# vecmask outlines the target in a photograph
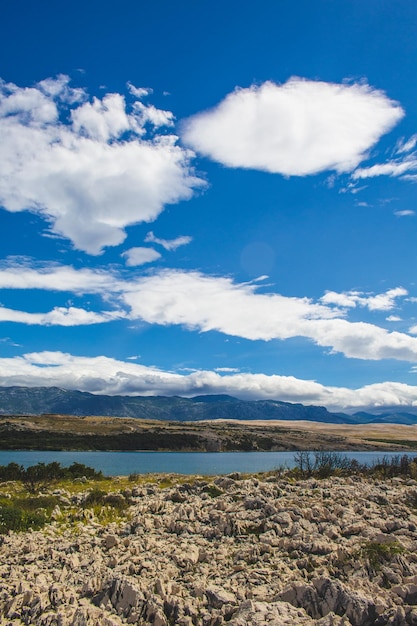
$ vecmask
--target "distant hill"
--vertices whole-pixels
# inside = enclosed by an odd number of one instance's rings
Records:
[[[0,387],[0,415],[25,415],[62,414],[78,416],[98,415],[113,417],[126,417],[172,421],[191,421],[225,419],[252,420],[305,420],[328,423],[354,424],[375,423],[417,424],[417,412],[415,407],[399,412],[397,408],[379,415],[363,412],[359,412],[353,415],[329,412],[325,407],[296,404],[274,400],[263,400],[245,401],[226,395],[203,395],[192,398],[156,396],[119,396],[97,395],[85,392],[66,390],[55,387]]]

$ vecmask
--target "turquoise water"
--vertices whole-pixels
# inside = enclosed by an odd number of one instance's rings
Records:
[[[81,463],[98,470],[109,476],[120,475],[155,473],[199,474],[203,475],[226,474],[233,472],[255,472],[272,470],[283,466],[290,467],[294,466],[294,452],[288,452],[147,452],[98,452],[54,451],[0,451],[0,465],[6,465],[11,462],[15,462],[26,467],[42,462],[47,463],[56,461],[67,467],[74,462]],[[394,453],[370,452],[347,452],[342,454],[350,459],[355,458],[361,463],[371,464],[384,456],[398,456],[398,452]],[[417,453],[410,453],[410,456],[417,456]]]

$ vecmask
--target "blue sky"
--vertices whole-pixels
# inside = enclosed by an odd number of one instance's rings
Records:
[[[244,398],[268,398],[322,405],[335,410],[417,404],[417,204],[416,4],[410,0],[325,1],[197,2],[79,2],[63,5],[48,0],[35,4],[25,0],[6,5],[0,27],[0,385],[53,385],[97,393],[183,395],[227,393]]]

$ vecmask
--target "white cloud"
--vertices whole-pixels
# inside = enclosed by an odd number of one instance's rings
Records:
[[[399,217],[409,216],[413,216],[416,214],[414,210],[396,210],[398,211],[394,211],[394,214]]]
[[[256,293],[259,286],[255,283],[235,283],[229,278],[211,276],[196,272],[166,270],[128,280],[114,272],[87,270],[53,266],[35,269],[13,264],[0,270],[0,288],[23,289],[40,289],[56,291],[71,291],[77,294],[93,293],[101,295],[105,302],[112,302],[115,308],[113,315],[160,325],[181,325],[188,329],[202,332],[217,331],[232,336],[253,340],[268,341],[274,339],[284,340],[294,337],[304,337],[323,347],[351,358],[375,360],[391,358],[408,361],[417,361],[417,338],[398,332],[390,332],[373,324],[362,322],[350,322],[342,318],[347,312],[324,302],[316,303],[307,298],[288,297],[275,293]],[[404,288],[396,288],[375,296],[355,296],[362,299],[360,304],[374,310],[390,310],[395,299],[406,294]]]
[[[186,272],[167,270],[151,276],[141,277],[121,294],[121,298],[130,309],[130,316],[151,323],[165,325],[178,324],[190,329],[204,332],[215,330],[230,336],[235,336],[253,340],[287,339],[293,337],[306,337],[318,345],[352,358],[375,360],[390,358],[411,361],[417,361],[417,339],[406,334],[388,331],[372,324],[361,322],[353,323],[340,318],[341,312],[337,309],[313,302],[306,298],[285,297],[279,294],[256,294],[256,284],[236,284],[230,279],[207,276],[197,272]],[[402,294],[402,288],[390,291],[381,298],[376,297],[366,306],[385,311],[391,298]]]
[[[242,373],[220,373],[213,371],[196,371],[185,375],[164,371],[154,367],[120,361],[102,356],[92,357],[76,356],[60,352],[41,352],[10,358],[0,358],[0,386],[53,386],[110,395],[124,394],[129,395],[173,395],[192,396],[202,394],[228,394],[244,399],[273,399],[291,402],[301,402],[308,405],[323,405],[332,411],[359,410],[389,406],[396,407],[417,406],[417,387],[395,382],[384,382],[353,389],[342,387],[327,387],[313,380],[304,380],[289,376]]]
[[[339,293],[332,291],[327,291],[324,296],[321,297],[321,302],[326,305],[335,305],[341,307],[347,307],[352,308],[356,307],[357,303],[360,298],[360,292],[352,291],[343,293]]]
[[[340,293],[329,291],[320,299],[323,304],[327,305],[334,304],[341,307],[354,307],[358,306],[365,307],[372,311],[384,311],[393,309],[397,306],[396,299],[408,295],[408,291],[401,287],[390,289],[384,293],[375,295],[371,295],[356,291],[352,291]]]
[[[145,242],[152,242],[160,245],[164,248],[169,251],[174,251],[179,247],[184,245],[188,245],[192,240],[192,236],[180,236],[174,239],[170,240],[163,239],[156,237],[152,231],[151,231],[146,234]]]
[[[413,135],[406,141],[403,140],[399,142],[396,152],[400,154],[403,153],[407,153],[413,151],[417,144],[417,134],[416,134],[414,135]]]
[[[179,146],[175,135],[155,132],[162,125],[172,126],[174,116],[169,112],[159,110],[136,101],[130,108],[121,94],[107,94],[100,98],[87,99],[87,94],[69,88],[67,76],[49,79],[31,88],[21,88],[12,84],[0,83],[0,202],[6,210],[13,212],[28,210],[41,214],[47,221],[53,234],[69,238],[75,247],[92,254],[99,254],[105,246],[119,245],[125,238],[125,227],[140,222],[150,222],[156,219],[166,205],[190,198],[195,188],[202,185],[202,181],[195,176],[190,164],[193,153]]]
[[[74,307],[55,307],[52,311],[45,313],[31,313],[0,307],[0,322],[10,322],[23,323],[29,325],[56,326],[64,326],[68,327],[72,326],[96,324],[108,322],[125,316],[121,312],[116,311],[97,313]]]
[[[158,109],[152,105],[144,105],[140,102],[136,102],[134,105],[134,110],[136,115],[140,117],[141,125],[148,123],[152,124],[156,128],[167,126],[174,126],[174,116],[172,112],[164,110]]]
[[[150,88],[135,87],[132,83],[128,82],[127,85],[130,93],[138,99],[141,99],[153,93],[153,90]]]
[[[76,294],[95,293],[117,292],[124,288],[123,282],[115,274],[105,270],[85,268],[78,270],[70,266],[63,266],[52,264],[48,264],[31,267],[29,261],[25,263],[19,262],[12,259],[0,264],[0,289],[36,289],[61,292],[71,292]]]
[[[123,252],[121,256],[126,258],[126,266],[137,266],[152,262],[162,257],[161,256],[160,253],[155,250],[151,248],[143,247],[135,247]]]
[[[370,167],[360,168],[354,171],[352,175],[353,179],[363,179],[381,176],[401,177],[405,179],[408,172],[417,172],[417,160],[414,156],[401,160],[397,160],[371,166]]]
[[[182,133],[184,141],[198,152],[230,167],[252,168],[291,176],[295,175],[302,176],[328,170],[344,172],[353,170],[364,158],[371,147],[403,117],[404,113],[401,107],[382,92],[363,84],[336,84],[292,78],[287,83],[280,85],[268,82],[245,89],[237,89],[211,110],[195,115],[184,122]]]
[[[393,322],[402,321],[402,318],[396,315],[391,315],[385,318],[387,319],[385,320]]]

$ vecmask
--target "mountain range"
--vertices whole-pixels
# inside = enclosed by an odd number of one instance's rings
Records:
[[[359,412],[351,414],[329,412],[325,407],[290,403],[276,400],[242,400],[226,395],[203,395],[190,398],[157,396],[119,396],[97,395],[86,392],[67,390],[55,387],[0,387],[0,415],[26,415],[59,414],[79,416],[97,415],[115,417],[126,417],[172,421],[193,421],[223,419],[252,420],[305,420],[328,423],[351,424],[384,423],[417,424],[417,407],[403,407],[400,412],[397,407],[385,407],[378,412]]]

